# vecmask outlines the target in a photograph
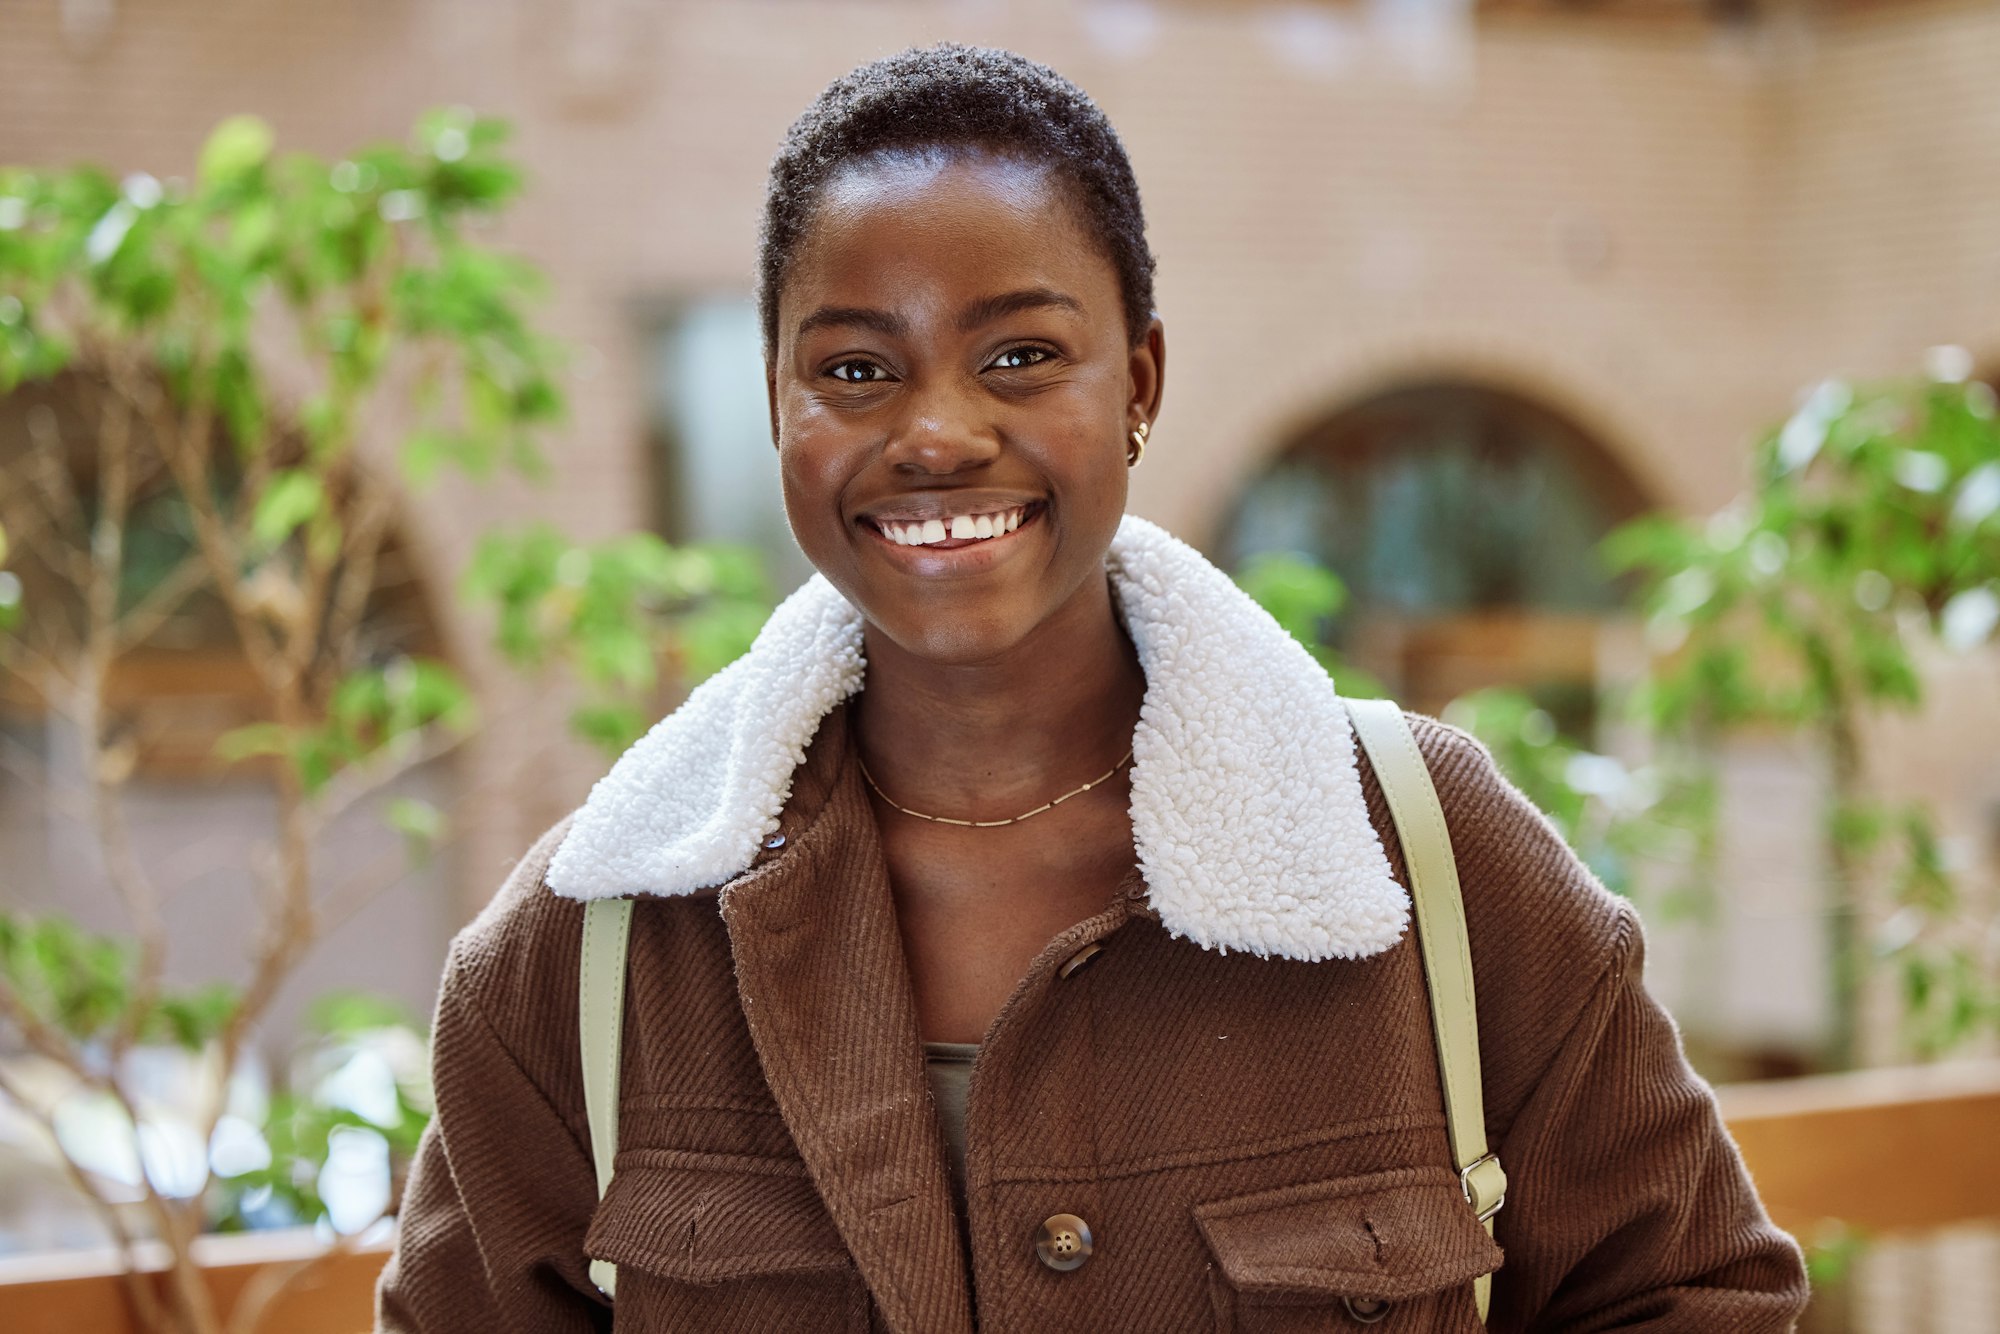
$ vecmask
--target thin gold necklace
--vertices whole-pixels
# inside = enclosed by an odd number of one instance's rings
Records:
[[[1007,819],[982,821],[958,819],[927,814],[912,810],[897,803],[880,788],[857,751],[855,758],[863,776],[877,795],[899,812],[928,821],[966,827],[995,827],[1013,824],[1049,810],[1065,801],[1086,791],[1109,779],[1132,758],[1133,750],[1129,747],[1124,757],[1102,775],[1027,812]]]

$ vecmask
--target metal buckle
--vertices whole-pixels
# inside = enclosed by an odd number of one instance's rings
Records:
[[[1469,1206],[1474,1208],[1478,1222],[1485,1223],[1497,1214],[1505,1203],[1507,1180],[1495,1153],[1489,1151],[1460,1170],[1458,1174],[1462,1190]],[[1497,1192],[1489,1206],[1480,1202],[1485,1196],[1485,1191],[1474,1189],[1472,1174],[1489,1164],[1497,1177]]]

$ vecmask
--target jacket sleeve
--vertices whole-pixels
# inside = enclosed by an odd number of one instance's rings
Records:
[[[397,1245],[377,1288],[377,1329],[392,1334],[498,1334],[509,1331],[568,1334],[611,1328],[611,1312],[588,1277],[582,1241],[596,1203],[594,1168],[574,1130],[477,1004],[480,992],[506,982],[464,948],[484,924],[477,923],[455,943],[437,1004],[431,1049],[436,1111],[422,1138],[402,1202]]]
[[[1674,1022],[1643,986],[1644,937],[1636,912],[1621,901],[1611,958],[1588,1001],[1515,1120],[1500,1152],[1510,1185],[1498,1232],[1508,1258],[1494,1285],[1494,1328],[1560,1334],[1617,1329],[1687,1334],[1726,1330],[1741,1334],[1791,1330],[1806,1305],[1807,1287],[1800,1247],[1769,1220],[1721,1118],[1711,1089],[1687,1064]]]
[[[1615,1329],[1667,1334],[1770,1334],[1791,1329],[1808,1299],[1803,1259],[1796,1243],[1769,1220],[1722,1120],[1711,1088],[1687,1063],[1674,1022],[1643,985],[1645,937],[1632,904],[1608,891],[1540,809],[1504,776],[1489,750],[1467,731],[1418,713],[1409,715],[1443,803],[1463,891],[1475,978],[1488,1131],[1508,1178],[1507,1198],[1494,1227],[1506,1258],[1493,1279],[1489,1328],[1497,1334],[1576,1334]]]

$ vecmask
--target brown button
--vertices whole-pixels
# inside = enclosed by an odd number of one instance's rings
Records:
[[[1079,1268],[1091,1255],[1093,1247],[1092,1233],[1083,1219],[1071,1214],[1057,1214],[1048,1218],[1040,1225],[1035,1242],[1036,1252],[1041,1261],[1051,1269],[1066,1272]]]
[[[1059,966],[1058,972],[1060,978],[1067,979],[1102,952],[1102,945],[1097,942],[1092,942],[1081,949]]]
[[[1378,1322],[1385,1318],[1389,1312],[1391,1304],[1387,1300],[1351,1297],[1343,1298],[1347,1313],[1358,1323],[1369,1324]]]

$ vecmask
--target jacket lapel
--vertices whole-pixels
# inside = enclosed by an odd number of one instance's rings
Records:
[[[850,756],[845,706],[830,711],[815,737],[778,827],[785,840],[776,854],[725,888],[720,902],[736,965],[740,999],[768,1084],[833,1220],[892,1328],[914,1334],[970,1334],[970,1301],[941,1135],[930,1102],[918,1025],[887,872],[867,795]]]

